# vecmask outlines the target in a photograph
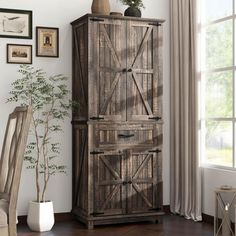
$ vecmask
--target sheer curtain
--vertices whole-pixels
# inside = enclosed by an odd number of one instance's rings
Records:
[[[171,197],[171,212],[179,214],[196,221],[202,220],[201,211],[201,177],[198,156],[198,117],[197,78],[196,65],[197,61],[196,54],[197,39],[196,24],[196,10],[197,12],[196,0],[171,0],[171,133]]]

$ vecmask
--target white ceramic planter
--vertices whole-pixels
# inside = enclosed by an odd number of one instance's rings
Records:
[[[49,231],[51,230],[54,224],[54,217],[53,204],[51,201],[47,202],[37,203],[39,202],[33,202],[33,201],[29,203],[29,207],[27,219],[27,223],[29,227],[32,231],[42,232]]]

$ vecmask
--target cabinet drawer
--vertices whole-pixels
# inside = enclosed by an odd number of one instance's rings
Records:
[[[147,146],[148,145],[152,146],[154,145],[156,146],[162,142],[162,129],[161,125],[109,125],[111,126],[105,125],[96,125],[95,130],[95,143],[96,147],[108,146],[110,145],[114,146],[115,145],[130,146],[137,145],[141,146],[143,145]]]

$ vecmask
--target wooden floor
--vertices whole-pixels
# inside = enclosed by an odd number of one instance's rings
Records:
[[[187,236],[213,236],[213,226],[205,223],[198,223],[188,220],[178,216],[169,215],[163,216],[163,224],[155,224],[150,222],[138,223],[126,224],[112,225],[102,226],[98,226],[93,230],[87,230],[84,225],[76,221],[72,221],[57,223],[50,232],[40,233],[32,232],[26,227],[28,226],[20,225],[18,227],[18,236],[124,236]]]

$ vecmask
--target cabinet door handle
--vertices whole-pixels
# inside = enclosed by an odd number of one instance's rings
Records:
[[[128,72],[127,71],[127,69],[125,68],[121,71],[124,73]]]
[[[132,68],[130,68],[129,70],[128,68],[128,72],[132,72]]]
[[[89,19],[92,21],[99,22],[104,22],[104,19],[94,18]]]
[[[132,184],[132,181],[128,181],[128,184]]]
[[[92,155],[104,154],[104,152],[98,151],[93,151],[89,153]]]
[[[157,121],[162,119],[160,118],[162,117],[149,117],[150,120],[157,120]]]
[[[118,137],[121,138],[130,138],[136,136],[133,134],[129,134],[127,135],[123,134],[119,134]]]
[[[104,120],[104,117],[90,117],[91,120]]]

